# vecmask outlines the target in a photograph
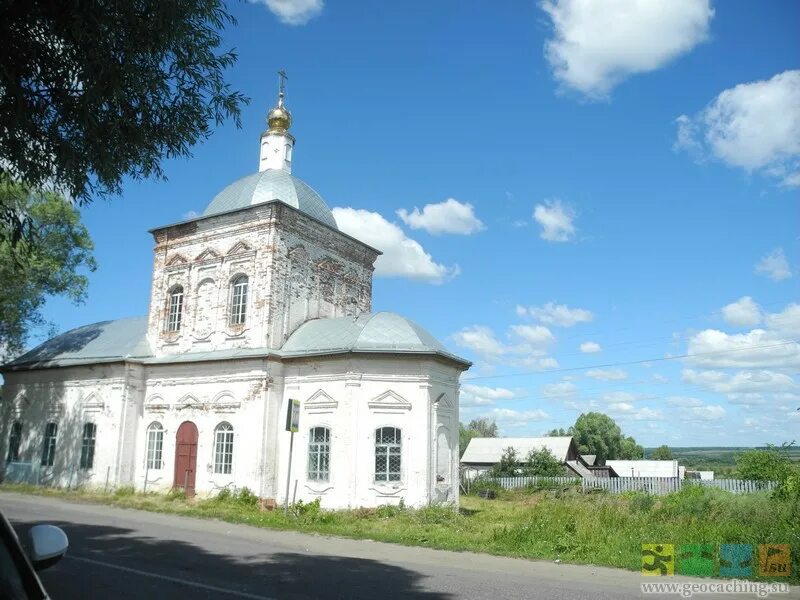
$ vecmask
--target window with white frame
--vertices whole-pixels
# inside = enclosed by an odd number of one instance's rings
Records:
[[[46,424],[43,444],[41,464],[43,466],[53,466],[55,458],[57,433],[58,427],[56,423],[51,422]]]
[[[232,425],[226,422],[222,422],[215,429],[214,458],[214,473],[221,474],[232,474],[232,469],[233,449],[234,433]]]
[[[96,425],[90,422],[84,423],[81,448],[80,463],[80,468],[89,470],[93,468],[93,464],[95,452],[96,432]]]
[[[6,458],[7,462],[12,462],[19,461],[22,435],[22,424],[20,421],[16,421],[12,424],[9,435],[8,453]]]
[[[392,427],[382,427],[375,430],[375,481],[382,482],[400,481],[401,477],[401,429]]]
[[[150,470],[160,470],[162,467],[162,455],[164,431],[162,425],[157,422],[152,422],[147,429],[146,460],[146,468]]]
[[[329,481],[330,453],[330,430],[326,427],[314,427],[309,430],[308,463],[308,470],[307,474],[308,480],[317,481]]]
[[[183,309],[184,291],[182,286],[179,285],[172,288],[168,295],[168,303],[167,312],[166,331],[171,332],[178,332],[181,327],[182,315]]]
[[[231,294],[229,323],[232,325],[241,325],[245,323],[246,319],[247,308],[248,288],[249,280],[246,275],[240,275],[233,280],[231,284]]]

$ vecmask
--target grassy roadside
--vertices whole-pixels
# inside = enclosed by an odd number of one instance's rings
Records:
[[[773,499],[767,494],[736,495],[714,489],[688,487],[678,493],[661,498],[643,495],[582,494],[574,491],[502,492],[495,501],[463,496],[460,512],[440,506],[413,510],[387,506],[371,509],[325,511],[313,504],[297,504],[287,517],[280,511],[259,511],[253,494],[227,495],[217,498],[188,501],[180,495],[135,494],[131,488],[109,493],[87,490],[62,490],[22,485],[1,484],[0,489],[157,512],[215,519],[255,526],[389,542],[457,551],[472,551],[515,557],[591,564],[640,570],[642,543],[672,543],[677,547],[689,543],[783,543],[792,545],[792,577],[774,580],[800,584],[800,502]]]

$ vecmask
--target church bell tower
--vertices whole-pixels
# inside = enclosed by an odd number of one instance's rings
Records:
[[[291,174],[292,156],[295,139],[288,131],[292,121],[291,114],[284,104],[286,75],[284,71],[279,71],[279,91],[277,105],[269,111],[267,118],[268,130],[261,135],[259,173],[271,169],[279,169]]]

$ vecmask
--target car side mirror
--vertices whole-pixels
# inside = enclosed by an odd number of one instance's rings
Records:
[[[46,524],[33,526],[29,531],[30,547],[30,558],[34,568],[38,571],[45,569],[55,564],[66,554],[69,544],[68,539],[63,530],[58,527]]]

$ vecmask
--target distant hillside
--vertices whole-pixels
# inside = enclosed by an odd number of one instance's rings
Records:
[[[754,449],[750,447],[671,447],[672,454],[681,464],[693,469],[726,470],[735,467],[735,457],[744,451]],[[787,450],[792,461],[800,463],[800,447],[794,446]],[[648,458],[655,448],[646,448],[644,457]]]

